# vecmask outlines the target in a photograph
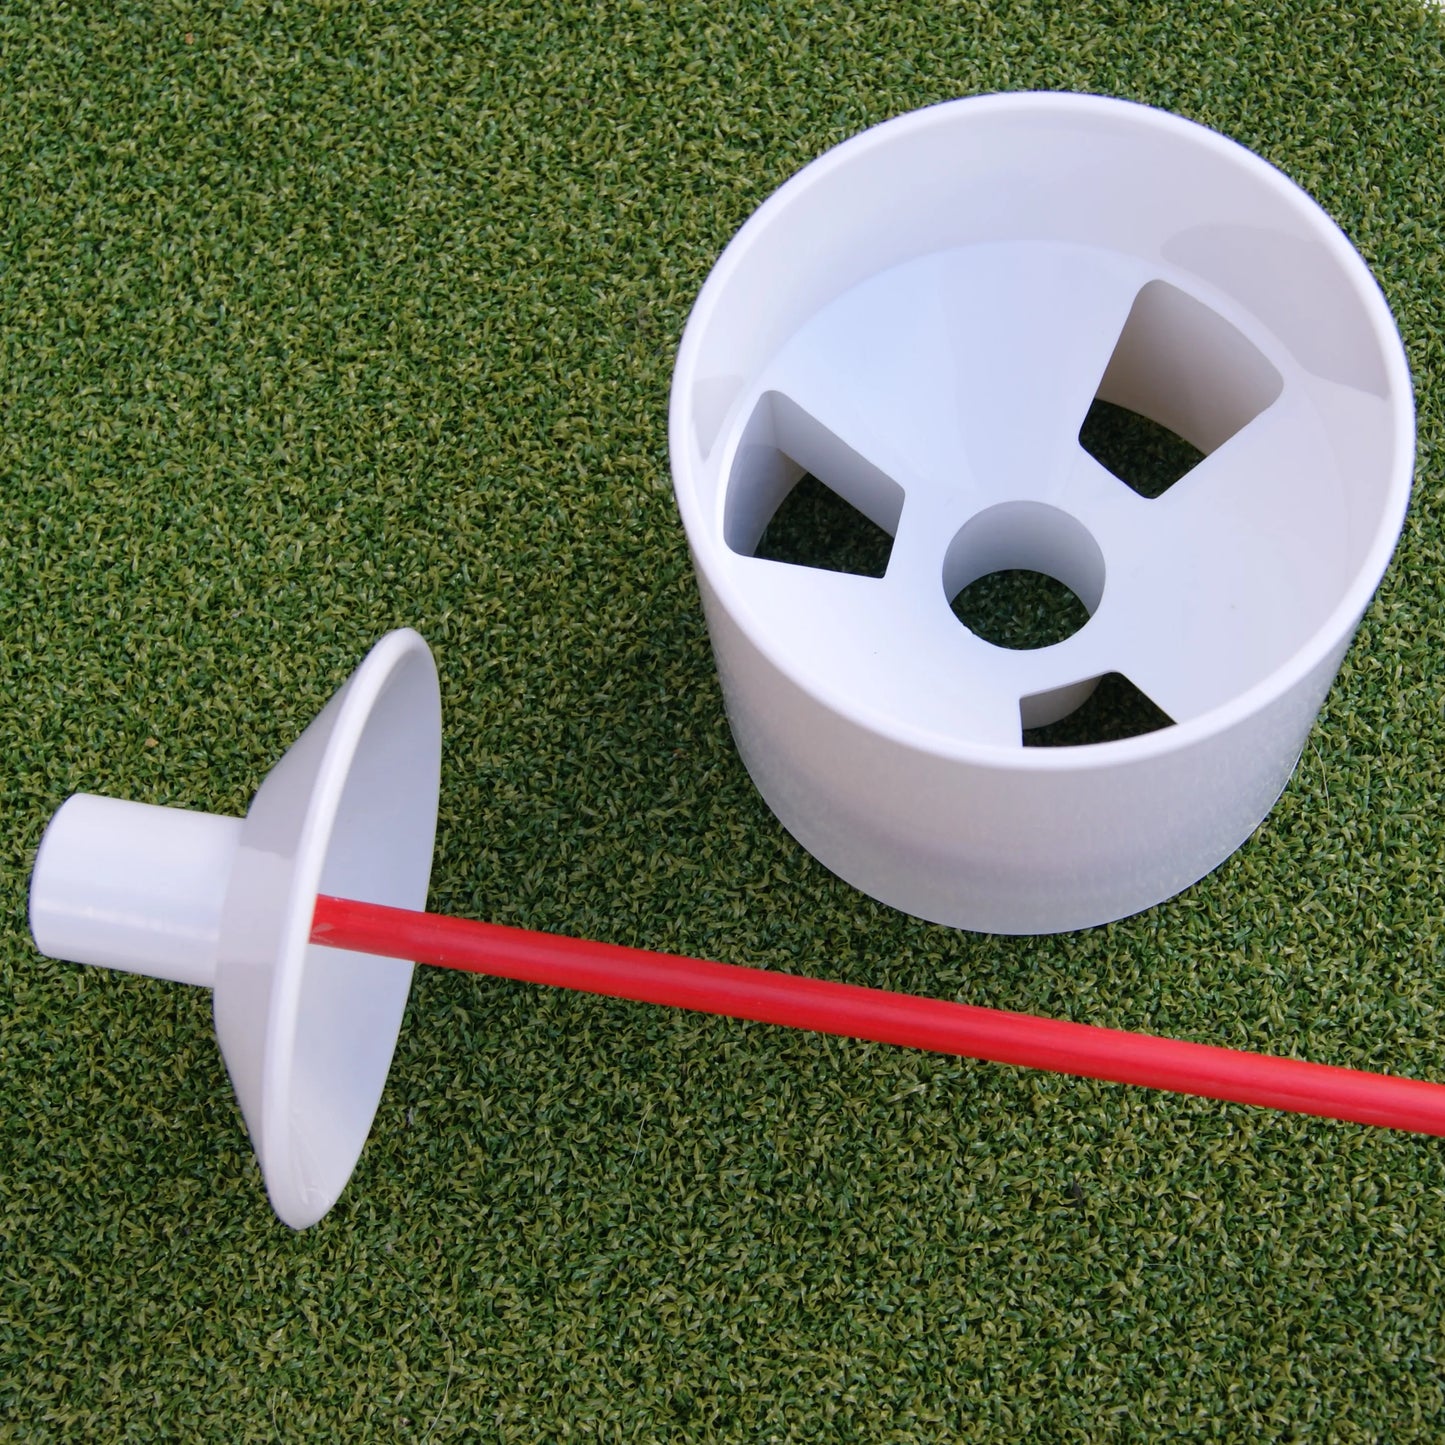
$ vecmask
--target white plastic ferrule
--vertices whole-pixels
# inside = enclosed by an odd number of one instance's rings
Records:
[[[199,985],[214,986],[223,906],[243,825],[241,819],[76,793],[55,813],[42,839],[32,874],[29,909],[31,930],[38,949],[49,957]]]

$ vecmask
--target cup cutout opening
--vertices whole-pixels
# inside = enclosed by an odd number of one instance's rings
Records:
[[[1108,471],[1142,497],[1151,501],[1160,497],[1204,460],[1204,453],[1167,428],[1135,411],[1095,398],[1079,433],[1079,444]]]
[[[997,504],[973,516],[957,533],[944,556],[944,597],[963,625],[984,641],[1003,648],[1032,650],[1061,643],[1085,626],[1103,598],[1106,565],[1100,548],[1083,524],[1068,513],[1045,503],[1017,501]]]
[[[877,578],[886,574],[904,503],[904,489],[783,394],[770,391],[759,400],[742,435],[730,473],[724,511],[724,539],[737,554],[780,563]]]
[[[949,604],[955,617],[972,633],[995,646],[1011,650],[1034,650],[1063,642],[1080,630],[1089,619],[1089,611],[1070,587],[1045,572],[1018,568],[991,572],[965,586]]]
[[[1275,367],[1237,327],[1199,300],[1167,282],[1156,280],[1144,286],[1136,297],[1079,433],[1079,445],[1116,477],[1144,498],[1158,499],[1209,455],[1263,413],[1280,395],[1284,382]]]
[[[1023,698],[1019,704],[1024,747],[1084,746],[1142,736],[1175,725],[1174,720],[1124,674],[1112,672],[1066,688]]]

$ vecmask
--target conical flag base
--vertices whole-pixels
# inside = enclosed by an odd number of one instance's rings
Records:
[[[79,793],[58,809],[42,840],[32,875],[30,921],[37,947],[49,956],[213,987],[217,1035],[277,1215],[298,1230],[322,1218],[343,1190],[364,1145],[388,1072],[408,993],[413,966],[392,958],[341,953],[309,943],[316,895],[323,890],[401,907],[423,907],[429,880],[439,785],[441,723],[439,689],[430,651],[417,632],[401,629],[385,636],[266,778],[243,821]]]

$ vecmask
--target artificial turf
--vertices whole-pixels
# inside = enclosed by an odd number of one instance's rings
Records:
[[[22,1440],[1437,1440],[1445,1437],[1445,1146],[1439,1141],[444,975],[418,977],[374,1134],[337,1209],[302,1235],[273,1220],[198,990],[47,962],[28,943],[26,876],[47,816],[77,788],[239,814],[265,771],[384,629],[414,624],[437,652],[448,728],[432,906],[473,916],[1445,1080],[1442,429],[1445,406],[1445,13],[1409,3],[625,4],[81,4],[0,10],[0,724],[4,929],[0,969],[0,1438]],[[729,739],[666,464],[665,417],[672,356],[691,301],[730,234],[779,182],[831,144],[898,112],[959,95],[1022,87],[1091,90],[1162,105],[1225,131],[1285,169],[1333,213],[1373,265],[1400,323],[1417,382],[1420,451],[1414,505],[1398,552],[1284,798],[1244,849],[1186,894],[1121,924],[1043,940],[978,937],[912,921],[849,890],[790,842],[750,786]]]

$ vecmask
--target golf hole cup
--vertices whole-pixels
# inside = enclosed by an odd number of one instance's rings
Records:
[[[1050,932],[1101,924],[1166,899],[1222,862],[1266,816],[1289,776],[1402,527],[1413,469],[1413,408],[1407,362],[1387,305],[1362,259],[1323,211],[1279,171],[1233,142],[1180,118],[1122,101],[1067,94],[1010,94],[947,103],[882,124],[824,154],[776,192],[741,229],[710,274],[689,320],[675,369],[670,418],[671,465],[734,736],[749,773],[784,826],[829,869],[880,901],[941,924],[1002,933]],[[1089,616],[1073,634],[1041,647],[1000,646],[968,629],[950,605],[973,582],[1009,571],[1038,572],[1071,589]],[[881,537],[886,560],[859,570],[847,555],[780,559],[764,535],[800,479]],[[1110,409],[1155,423],[1193,450],[1166,490],[1120,474],[1080,439],[1088,418]],[[1141,702],[1146,720],[1131,736],[1039,747],[1040,732],[1086,705],[1101,681]]]

